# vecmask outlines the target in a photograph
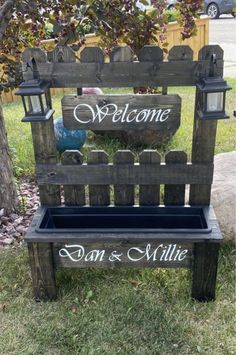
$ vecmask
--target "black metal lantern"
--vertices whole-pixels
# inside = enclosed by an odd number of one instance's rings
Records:
[[[207,79],[203,79],[199,84],[198,82],[197,87],[200,92],[199,104],[198,109],[199,118],[205,120],[225,119],[229,118],[225,111],[225,105],[226,91],[230,90],[231,88],[223,78],[219,77],[208,77]]]
[[[51,107],[51,98],[50,94],[49,83],[42,80],[37,79],[34,79],[24,82],[19,86],[19,90],[16,93],[16,95],[21,95],[25,112],[25,116],[22,120],[22,122],[31,122],[44,121],[49,119],[53,115],[54,111]]]

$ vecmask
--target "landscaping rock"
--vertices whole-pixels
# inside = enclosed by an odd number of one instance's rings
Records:
[[[214,161],[215,165],[214,174],[214,180],[212,188],[212,196],[211,203],[213,206],[224,237],[224,241],[235,240],[236,234],[236,151],[232,152],[224,153],[216,155]]]

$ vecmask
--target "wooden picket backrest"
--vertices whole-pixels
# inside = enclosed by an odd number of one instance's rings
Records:
[[[130,151],[118,152],[114,157],[114,164],[108,164],[108,158],[105,152],[93,152],[89,155],[87,164],[82,164],[82,155],[78,152],[66,152],[62,158],[62,162],[58,161],[55,145],[54,129],[52,121],[40,123],[32,123],[32,130],[41,200],[42,205],[61,205],[61,195],[60,186],[64,185],[65,194],[68,198],[69,204],[76,204],[81,205],[85,203],[85,186],[89,185],[89,198],[91,205],[110,204],[110,189],[114,186],[115,204],[134,204],[134,186],[139,184],[140,198],[140,204],[159,204],[159,188],[162,183],[165,187],[163,200],[165,204],[184,204],[185,184],[190,184],[190,191],[189,204],[210,204],[210,195],[213,172],[213,159],[217,121],[200,121],[197,116],[196,109],[198,98],[196,94],[192,155],[191,162],[187,163],[187,158],[184,152],[170,152],[163,163],[157,152],[151,151],[143,152],[140,156],[140,160],[134,164],[134,156]],[[144,46],[136,59],[129,47],[117,47],[112,50],[108,59],[100,48],[85,48],[78,60],[70,47],[57,47],[54,51],[46,53],[37,48],[27,49],[23,55],[24,62],[28,63],[34,58],[40,78],[49,81],[52,88],[67,87],[135,87],[160,86],[164,87],[175,86],[194,86],[201,78],[209,76],[212,64],[211,60],[213,53],[217,56],[217,75],[223,75],[223,50],[218,46],[205,46],[200,51],[198,60],[194,62],[192,50],[187,46],[176,46],[171,49],[168,56],[168,60],[163,60],[163,50],[156,46]],[[82,97],[66,96],[63,100],[63,116],[70,129],[76,128],[76,124],[72,122],[70,117],[75,103],[85,99]],[[173,124],[180,125],[177,110],[173,115]],[[138,95],[134,100],[138,105],[146,98]],[[25,73],[25,80],[32,78],[32,72],[28,69]],[[96,102],[99,96],[89,99]],[[154,99],[149,95],[148,99],[151,103]],[[111,125],[106,125],[105,129],[112,129]],[[121,123],[116,129],[122,129]],[[175,101],[170,95],[170,102]],[[140,127],[145,130],[145,123]]]

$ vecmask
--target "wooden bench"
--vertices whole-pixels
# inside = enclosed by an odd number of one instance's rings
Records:
[[[192,297],[200,301],[214,300],[219,247],[222,237],[210,201],[217,120],[201,120],[198,116],[199,90],[196,89],[195,111],[193,117],[192,157],[189,163],[185,151],[171,151],[163,158],[156,150],[144,150],[138,157],[128,150],[118,151],[110,158],[105,151],[91,151],[85,161],[80,151],[66,151],[59,159],[55,146],[53,119],[31,123],[41,206],[36,213],[25,239],[28,244],[34,291],[36,300],[50,300],[56,297],[55,269],[63,267],[183,267],[192,269]],[[107,62],[101,48],[84,48],[79,62],[69,47],[59,47],[48,54],[37,48],[27,49],[23,55],[24,63],[35,60],[40,79],[50,82],[52,88],[115,87],[163,87],[166,94],[167,87],[194,86],[202,79],[210,75],[213,53],[218,75],[223,76],[223,52],[219,46],[205,46],[200,51],[198,60],[194,62],[192,50],[187,46],[172,47],[167,60],[163,61],[163,51],[157,46],[145,46],[140,52],[139,58],[135,61],[131,50],[127,47],[117,47],[111,53]],[[178,128],[181,122],[181,98],[177,95],[111,95],[91,96],[65,95],[62,102],[64,124],[69,129],[123,130],[130,129],[144,130],[149,129],[164,131]],[[25,80],[32,79],[32,73],[29,69],[25,74]],[[190,185],[190,195],[186,197],[186,185]],[[64,202],[61,194],[63,189]]]

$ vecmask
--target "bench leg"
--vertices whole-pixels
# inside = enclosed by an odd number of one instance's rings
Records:
[[[202,302],[206,301],[210,301],[215,299],[215,295],[216,281],[218,261],[218,257],[220,245],[219,243],[203,242],[205,243],[195,243],[194,248],[194,261],[193,265],[192,286],[192,298]]]
[[[33,285],[34,295],[36,301],[45,301],[52,300],[56,298],[56,291],[55,272],[53,263],[52,246],[50,243],[28,243],[29,257]]]

